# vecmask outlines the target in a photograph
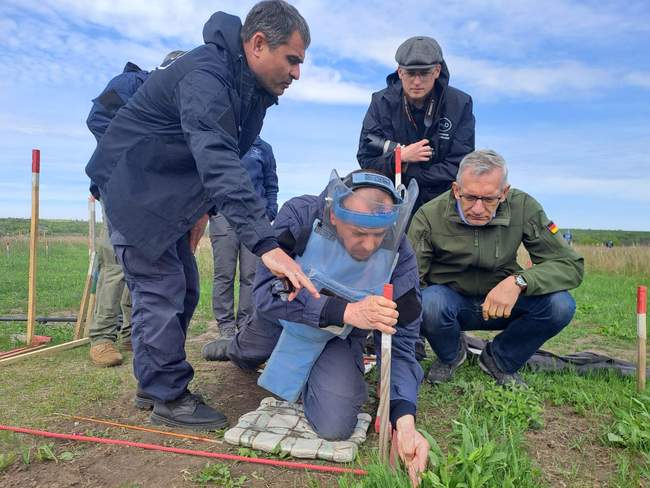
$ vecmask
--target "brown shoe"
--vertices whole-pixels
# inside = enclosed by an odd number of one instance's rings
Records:
[[[102,367],[107,367],[116,366],[122,364],[123,358],[120,352],[115,347],[114,343],[110,342],[105,342],[91,346],[90,351],[90,358],[95,365]]]

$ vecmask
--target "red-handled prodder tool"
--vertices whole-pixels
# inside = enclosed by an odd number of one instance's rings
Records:
[[[381,363],[380,386],[380,401],[377,415],[379,420],[379,454],[382,462],[388,463],[389,459],[389,450],[391,434],[390,415],[390,387],[391,367],[392,345],[392,338],[391,334],[381,333]],[[383,296],[389,300],[393,299],[393,284],[385,284],[383,290]]]

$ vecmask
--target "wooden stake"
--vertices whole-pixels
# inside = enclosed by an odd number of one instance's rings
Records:
[[[381,360],[380,401],[378,411],[378,415],[380,419],[379,440],[379,452],[380,460],[387,465],[389,461],[389,451],[391,434],[390,419],[390,384],[391,370],[392,348],[392,335],[381,333]],[[384,284],[383,296],[391,301],[393,297],[393,286],[390,284]]]
[[[40,151],[37,149],[32,149],[32,201],[31,212],[30,235],[30,256],[28,276],[28,316],[26,334],[26,345],[31,345],[35,329],[36,284],[37,256],[38,230],[39,208],[39,186],[40,164]]]
[[[92,275],[96,258],[96,253],[92,252],[90,259],[88,270],[83,292],[76,324],[74,330],[74,340],[80,339],[84,329],[82,327],[86,309],[89,303],[90,295],[90,291],[92,283]]]
[[[40,344],[42,345],[29,347],[20,348],[20,349],[9,353],[5,353],[0,355],[0,360],[2,359],[9,358],[17,356],[33,351],[45,348],[48,345],[44,344]]]
[[[80,337],[85,337],[93,319],[95,309],[96,289],[96,275],[98,271],[93,266],[90,293],[85,319],[85,326]],[[96,211],[95,199],[92,195],[88,197],[89,220],[89,256],[96,252],[96,235],[95,231],[96,227]]]
[[[26,358],[29,358],[35,356],[45,355],[51,353],[74,348],[90,343],[90,338],[84,338],[82,339],[76,340],[38,350],[31,350],[23,354],[4,359],[0,359],[0,365],[8,365]]]
[[[637,290],[637,375],[637,389],[640,393],[645,389],[646,381],[646,324],[647,302],[647,288],[644,286],[639,286]]]
[[[95,198],[91,195],[88,199],[89,221],[89,257],[95,250],[95,231],[96,223],[95,202]]]

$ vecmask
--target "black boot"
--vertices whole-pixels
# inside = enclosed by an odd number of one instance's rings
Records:
[[[526,388],[528,386],[521,376],[517,372],[511,373],[503,372],[498,366],[491,352],[491,343],[487,343],[479,358],[479,367],[486,373],[493,377],[498,385],[503,386],[508,386],[517,385]]]
[[[427,376],[427,380],[432,384],[441,384],[451,380],[456,369],[465,362],[467,355],[467,349],[466,340],[464,334],[461,333],[458,352],[451,364],[442,363],[438,357],[432,364]]]
[[[155,399],[140,389],[138,385],[134,399],[134,404],[138,409],[147,410],[152,410],[154,406]],[[189,393],[196,397],[199,401],[204,402],[203,395],[195,393]]]
[[[154,405],[154,398],[150,396],[141,390],[138,385],[134,399],[134,405],[139,409],[145,410],[149,410],[153,409]]]
[[[206,404],[200,396],[194,395],[188,391],[178,399],[168,402],[161,402],[156,400],[150,418],[151,423],[196,430],[217,430],[228,426],[228,421],[224,415]]]
[[[227,354],[228,347],[232,340],[232,337],[227,339],[217,339],[213,341],[207,343],[203,346],[202,350],[202,354],[203,358],[209,361],[229,361],[229,358]]]

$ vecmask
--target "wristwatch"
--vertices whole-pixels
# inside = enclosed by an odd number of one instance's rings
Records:
[[[518,275],[514,275],[515,281],[515,283],[521,290],[523,293],[527,288],[527,283],[525,279],[522,275],[516,274]]]

